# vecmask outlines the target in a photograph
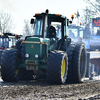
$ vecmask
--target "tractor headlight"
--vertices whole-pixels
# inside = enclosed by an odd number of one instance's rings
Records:
[[[29,54],[25,54],[25,57],[28,58],[29,56]]]
[[[35,58],[38,58],[38,54],[35,54]]]

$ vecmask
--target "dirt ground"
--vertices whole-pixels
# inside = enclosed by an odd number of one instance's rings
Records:
[[[23,82],[11,83],[7,83],[3,82],[0,78],[1,82],[0,80],[0,100],[95,100],[97,99],[91,99],[93,97],[98,97],[98,99],[97,100],[99,100],[100,98],[100,81],[92,81],[94,80],[88,81],[88,80],[83,83],[77,84],[72,84],[56,85],[52,85],[48,83],[44,80],[39,81]],[[90,99],[88,99],[89,97]]]

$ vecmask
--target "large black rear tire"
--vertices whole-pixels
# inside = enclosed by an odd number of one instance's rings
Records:
[[[73,82],[72,78],[73,80],[73,55],[75,47],[76,44],[73,42],[69,45],[67,52],[68,58],[68,73],[66,82],[68,83],[72,83]]]
[[[87,68],[85,77],[89,78],[90,76],[90,70],[91,72],[90,68],[91,70],[90,61],[90,54],[91,53],[87,52]]]
[[[21,49],[21,62],[24,63],[25,63],[26,57],[25,58],[26,48],[26,44],[24,42]]]
[[[3,51],[0,51],[0,67],[1,65],[1,56]],[[1,66],[0,69],[1,71]]]
[[[15,45],[15,48],[19,50],[21,49],[22,40],[18,40]]]
[[[83,82],[85,77],[87,64],[87,58],[86,51],[84,43],[77,43],[75,47],[74,53],[73,56],[73,82],[77,83],[82,82]]]
[[[18,40],[15,45],[15,49],[19,50],[18,51],[18,56],[20,60],[21,58],[21,52],[20,51],[22,47],[22,40]]]
[[[7,49],[6,51],[5,49],[1,56],[1,74],[3,81],[8,82],[15,82],[19,80],[18,73],[16,73],[16,63],[17,53],[17,49]]]
[[[68,63],[67,58],[67,54],[65,52],[59,51],[53,51],[49,54],[47,64],[47,80],[49,83],[56,84],[64,84],[66,81],[67,76],[68,64],[67,66]]]

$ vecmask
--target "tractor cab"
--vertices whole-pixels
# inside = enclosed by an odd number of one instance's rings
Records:
[[[73,23],[72,25],[68,26],[68,37],[72,39],[73,41],[78,42],[78,38],[81,37],[83,37],[83,27],[74,25]]]
[[[53,50],[58,49],[58,41],[59,43],[64,40],[65,40],[66,37],[67,39],[67,28],[69,21],[67,18],[59,14],[48,14],[47,12],[45,13],[35,14],[35,20],[31,19],[31,24],[35,23],[34,24],[34,30],[33,37],[33,41],[39,41],[41,43],[46,44],[50,44],[50,51]],[[27,38],[26,40],[26,44],[28,42],[30,38]],[[61,30],[59,30],[59,25],[60,27]],[[32,41],[32,36],[31,39]]]
[[[9,46],[9,40],[8,36],[2,36],[1,34],[0,39],[0,49],[8,48]]]
[[[67,28],[62,26],[68,26],[64,24],[67,22],[67,18],[61,15],[57,14],[52,14],[42,13],[40,14],[35,14],[34,18],[35,17],[36,18],[34,22],[35,26],[33,36],[36,37],[48,38],[52,38],[55,37],[53,38],[57,37],[58,33],[57,35],[57,26],[61,26],[62,31],[61,32],[63,33],[60,33],[61,35],[62,36],[58,38],[61,38],[67,35],[65,31],[66,29]],[[54,36],[53,37],[52,30],[54,32]],[[34,19],[31,19],[31,23],[32,21]]]
[[[18,38],[18,36],[14,34],[10,33],[2,33],[4,34],[0,35],[0,49],[3,50],[6,48],[12,47],[15,46],[16,42]]]

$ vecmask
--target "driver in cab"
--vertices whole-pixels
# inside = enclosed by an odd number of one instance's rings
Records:
[[[68,33],[69,38],[75,38],[75,36],[73,32],[71,31],[73,30],[69,30],[69,35]]]

